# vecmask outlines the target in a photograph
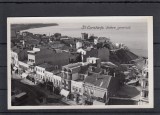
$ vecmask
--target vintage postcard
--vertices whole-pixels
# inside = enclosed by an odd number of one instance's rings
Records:
[[[16,17],[7,19],[7,44],[8,58],[7,62],[8,78],[8,109],[96,109],[129,108],[154,108],[153,97],[154,99],[153,85],[153,16],[113,16],[101,17]]]

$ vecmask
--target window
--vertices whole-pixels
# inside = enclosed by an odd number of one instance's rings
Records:
[[[79,88],[79,92],[81,92],[81,88]]]
[[[73,85],[72,89],[75,90],[75,87]]]
[[[92,90],[91,88],[90,93],[93,94],[93,89]]]

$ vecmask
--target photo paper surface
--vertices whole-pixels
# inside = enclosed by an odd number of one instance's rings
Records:
[[[101,17],[16,17],[7,19],[7,50],[8,58],[7,62],[8,84],[8,109],[102,109],[125,108],[153,108],[153,97],[154,99],[153,85],[153,16],[103,16]]]

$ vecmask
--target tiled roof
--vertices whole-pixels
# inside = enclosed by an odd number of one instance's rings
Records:
[[[85,80],[83,81],[86,83],[93,84],[91,85],[98,86],[104,88],[108,88],[109,85],[112,78],[112,76],[106,75],[105,75],[94,74],[87,76]]]

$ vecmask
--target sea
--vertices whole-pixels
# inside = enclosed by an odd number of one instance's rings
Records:
[[[93,35],[99,37],[105,37],[109,38],[112,42],[117,43],[122,43],[126,45],[130,50],[131,51],[137,55],[140,56],[148,57],[148,40],[147,24],[145,23],[137,23],[133,22],[135,23],[105,23],[107,24],[101,23],[95,23],[97,24],[89,23],[84,24],[78,23],[62,23],[57,25],[59,26],[51,26],[38,28],[34,28],[21,31],[20,32],[26,31],[30,32],[34,34],[40,34],[53,35],[56,33],[61,33],[62,36],[77,37],[82,37],[81,33],[88,33],[89,36]],[[112,28],[113,27],[117,28],[122,27],[122,29],[117,29],[119,30]],[[83,28],[84,26],[89,28]],[[98,28],[96,27],[100,27]],[[101,30],[100,28],[101,27]]]

